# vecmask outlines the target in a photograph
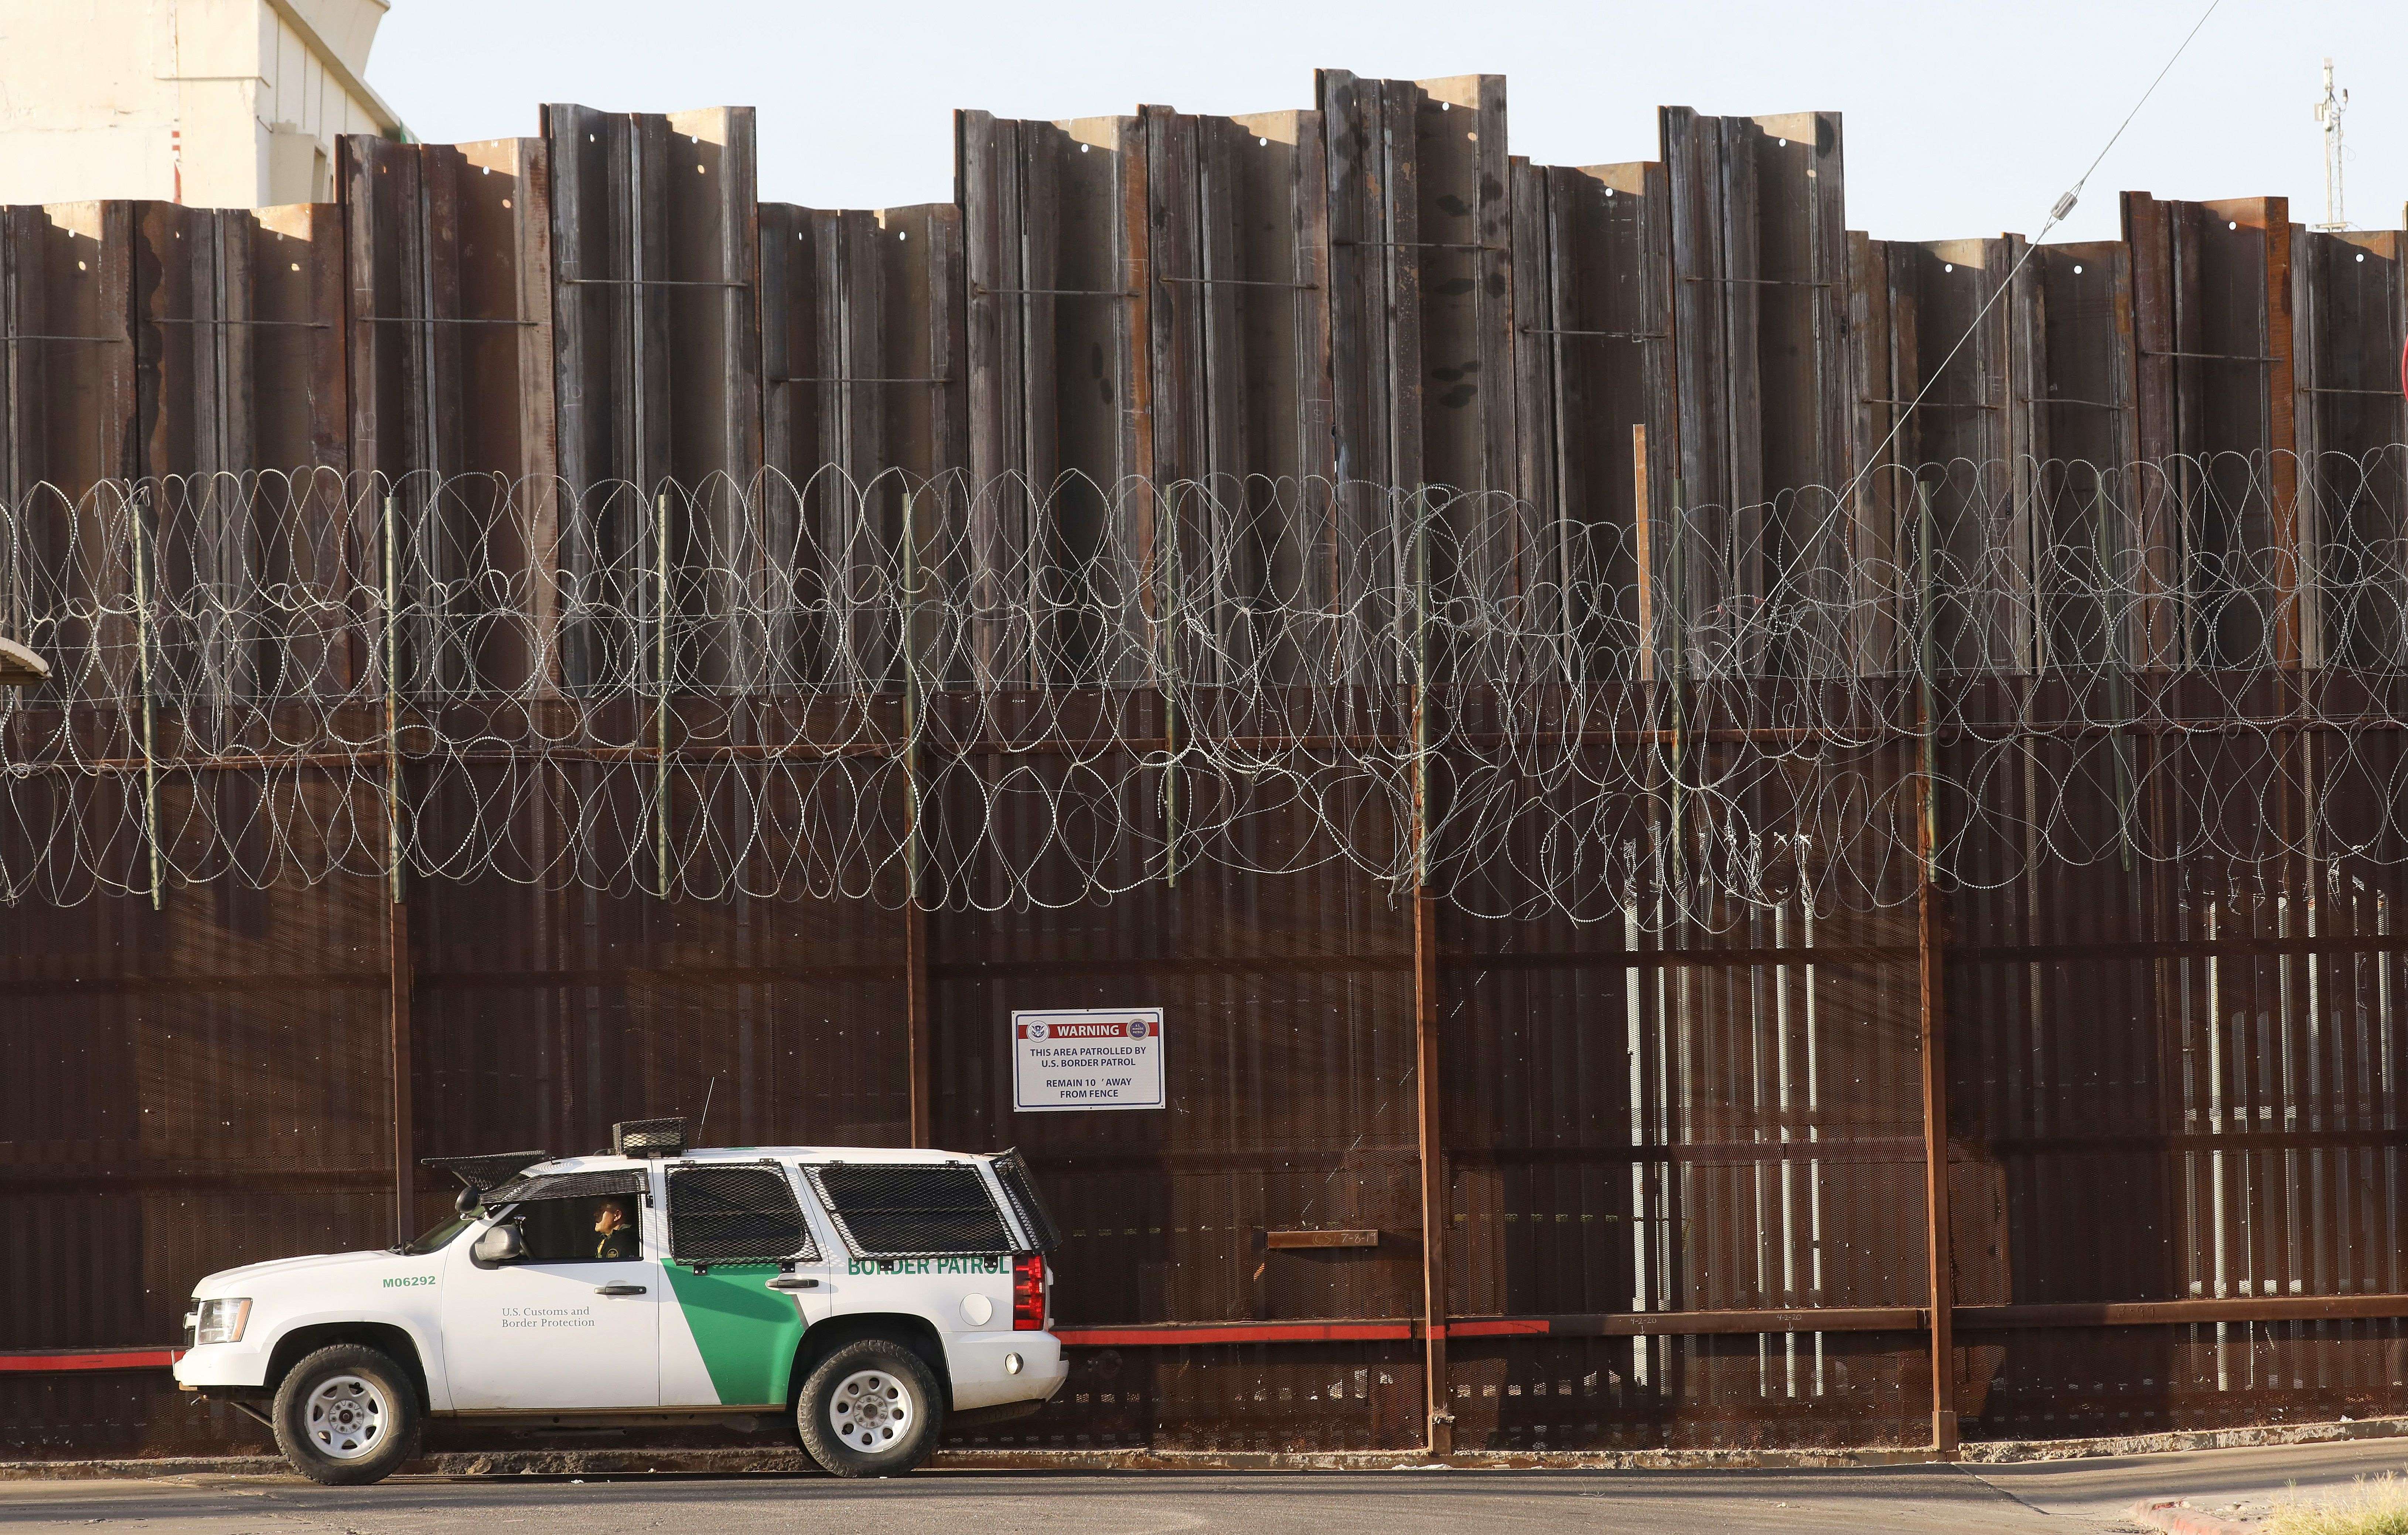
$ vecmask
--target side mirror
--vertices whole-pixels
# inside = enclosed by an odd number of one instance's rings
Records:
[[[466,1183],[455,1199],[455,1212],[463,1217],[472,1216],[481,1207],[483,1191],[474,1183]]]
[[[495,1265],[520,1261],[525,1257],[527,1249],[523,1231],[516,1225],[505,1224],[493,1227],[478,1238],[471,1250],[472,1260],[481,1265]]]

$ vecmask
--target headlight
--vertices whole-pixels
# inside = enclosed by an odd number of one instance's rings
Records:
[[[228,1343],[239,1341],[243,1334],[251,1302],[249,1298],[216,1298],[198,1302],[195,1344]]]

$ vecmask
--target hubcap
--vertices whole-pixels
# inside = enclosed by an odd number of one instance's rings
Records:
[[[327,1379],[310,1393],[305,1405],[305,1432],[313,1447],[332,1459],[349,1461],[370,1455],[382,1443],[391,1412],[380,1387],[359,1376],[345,1374]]]
[[[902,1379],[882,1370],[864,1370],[847,1377],[832,1395],[827,1414],[831,1430],[846,1446],[867,1454],[894,1448],[910,1429],[917,1408],[911,1388]]]

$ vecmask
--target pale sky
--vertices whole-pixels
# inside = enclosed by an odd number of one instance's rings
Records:
[[[420,137],[436,143],[534,133],[546,99],[628,111],[747,104],[757,108],[764,199],[859,208],[951,198],[953,108],[1047,120],[1125,112],[1144,102],[1216,114],[1310,106],[1316,65],[1403,79],[1496,71],[1509,77],[1511,149],[1541,163],[1580,165],[1655,157],[1658,103],[1737,115],[1831,108],[1844,113],[1849,224],[1885,238],[1932,239],[2035,231],[2206,7],[2199,3],[1829,0],[1823,4],[1721,0],[1654,5],[1401,0],[1343,5],[1297,0],[1143,5],[1046,0],[826,5],[703,0],[666,5],[606,0],[394,0],[371,59],[368,78]],[[2119,189],[2192,199],[2285,194],[2300,222],[2323,220],[2322,139],[2312,115],[2327,54],[2349,90],[2346,215],[2354,226],[2398,228],[2408,190],[2408,7],[2400,0],[2224,0],[2052,238],[2113,237]]]

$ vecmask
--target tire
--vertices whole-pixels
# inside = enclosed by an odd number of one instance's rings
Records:
[[[796,1406],[797,1428],[807,1451],[830,1474],[853,1478],[899,1475],[917,1468],[934,1450],[942,1426],[942,1399],[935,1375],[914,1350],[888,1339],[867,1339],[840,1347],[816,1367],[804,1383]]]
[[[381,1481],[416,1455],[423,1417],[414,1382],[388,1355],[367,1346],[342,1344],[318,1349],[290,1369],[275,1396],[271,1415],[276,1441],[287,1462],[299,1473],[323,1485],[361,1485]]]

